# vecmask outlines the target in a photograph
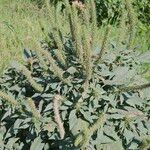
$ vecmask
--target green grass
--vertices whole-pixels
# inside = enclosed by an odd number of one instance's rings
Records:
[[[0,68],[1,73],[3,69],[8,65],[11,60],[17,60],[21,61],[22,59],[22,52],[23,48],[28,47],[32,49],[34,49],[34,44],[32,41],[33,38],[39,40],[41,40],[43,36],[39,22],[43,25],[45,29],[48,29],[48,25],[49,23],[42,9],[39,10],[37,6],[26,0],[0,0],[0,12],[1,10],[0,17],[0,61],[1,59]]]
[[[22,53],[24,48],[35,49],[36,49],[36,45],[34,44],[33,39],[40,40],[44,38],[43,32],[42,32],[40,24],[42,24],[42,28],[43,26],[46,31],[44,32],[48,32],[49,30],[50,21],[46,12],[44,9],[40,9],[34,4],[36,3],[31,3],[31,0],[0,0],[0,12],[1,10],[0,17],[0,61],[1,59],[0,66],[0,73],[8,66],[11,61],[11,60],[15,60],[22,61]],[[145,26],[139,22],[137,26],[138,33],[136,36],[134,41],[136,45],[141,45],[140,51],[150,50],[150,27]],[[112,29],[112,36],[116,38],[119,33],[119,30],[118,32],[115,26]],[[99,34],[102,34],[104,30],[102,27]],[[144,67],[147,67],[149,70],[150,66],[150,65],[148,65]]]

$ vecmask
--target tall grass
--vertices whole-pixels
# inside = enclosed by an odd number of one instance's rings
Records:
[[[34,44],[32,41],[33,37],[34,38],[38,40],[42,39],[43,35],[40,24],[42,24],[43,28],[48,29],[48,25],[49,23],[47,19],[43,10],[44,9],[39,9],[37,6],[26,0],[0,0],[0,11],[1,9],[0,18],[0,61],[1,59],[0,66],[0,71],[2,71],[9,63],[12,59],[22,60],[22,49],[25,48],[29,47],[34,49]]]
[[[48,13],[45,8],[40,8],[31,0],[0,0],[0,12],[1,10],[0,17],[0,73],[2,73],[2,70],[8,66],[12,59],[13,60],[17,60],[22,61],[22,52],[23,48],[25,48],[36,49],[36,45],[34,44],[33,39],[36,40],[41,40],[45,38],[41,29],[41,25],[44,29],[46,34],[47,33],[48,33],[50,29],[51,23]],[[135,45],[139,45],[141,51],[150,50],[150,27],[145,26],[139,22],[138,21],[137,28],[137,34],[135,37],[134,43]],[[110,40],[116,39],[119,34],[119,29],[115,27],[111,27],[111,35]],[[97,34],[101,34],[103,36],[105,30],[102,26]],[[97,44],[101,43],[101,39],[97,39]],[[149,65],[145,66],[149,69]]]

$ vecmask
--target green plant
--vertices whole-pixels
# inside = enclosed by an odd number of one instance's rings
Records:
[[[102,24],[104,22],[108,22],[113,24],[117,24],[116,23],[120,17],[123,9],[123,2],[120,0],[95,0],[97,13],[97,17],[99,24]],[[128,0],[128,2],[132,4],[140,21],[145,24],[149,25],[149,20],[150,20],[149,16],[150,10],[149,0]],[[44,4],[44,1],[46,0],[29,0],[32,2],[36,2],[41,8]],[[56,5],[57,3],[64,2],[61,0],[49,0],[50,3]],[[88,2],[90,0],[78,0],[84,3]],[[75,1],[77,0],[69,0],[71,4],[71,2]]]
[[[124,149],[143,149],[149,146],[150,124],[149,116],[150,114],[150,99],[149,90],[150,84],[143,76],[140,67],[141,63],[149,61],[149,53],[145,54],[141,54],[135,49],[126,49],[131,47],[130,42],[121,42],[117,44],[109,38],[111,31],[111,26],[107,27],[100,46],[97,41],[102,35],[97,34],[98,32],[96,16],[95,5],[92,0],[82,10],[74,5],[70,6],[67,0],[65,4],[66,8],[62,15],[68,23],[68,34],[64,34],[62,26],[58,24],[58,18],[60,19],[62,13],[47,3],[50,13],[51,23],[51,32],[45,41],[38,43],[35,51],[25,49],[24,52],[26,61],[26,65],[21,65],[15,61],[10,68],[6,70],[3,76],[0,80],[0,121],[0,149],[29,149],[34,150],[38,149],[42,150],[55,149],[69,150],[85,149],[106,150],[111,148],[119,150]]]

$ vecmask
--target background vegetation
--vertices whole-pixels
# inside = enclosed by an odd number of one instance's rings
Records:
[[[0,68],[1,73],[3,69],[7,66],[8,66],[9,62],[14,59],[22,61],[22,49],[30,47],[34,49],[34,46],[32,41],[32,37],[36,38],[38,40],[42,39],[43,35],[42,36],[42,31],[40,25],[40,21],[45,28],[46,29],[48,29],[48,25],[50,21],[46,18],[44,13],[42,9],[38,9],[37,5],[32,4],[30,1],[26,0],[17,0],[13,1],[7,0],[1,0],[0,3],[0,54],[0,61],[1,59]]]
[[[0,12],[1,10],[0,17],[0,58],[1,61],[0,66],[0,73],[7,66],[11,60],[16,59],[22,61],[22,49],[30,47],[32,50],[35,47],[32,41],[33,35],[38,41],[46,37],[43,35],[43,31],[41,30],[41,26],[46,30],[46,34],[49,29],[50,21],[43,4],[44,4],[44,0],[17,0],[13,1],[7,0],[1,0],[0,3]],[[149,41],[150,33],[149,19],[150,15],[149,10],[150,5],[148,0],[141,0],[143,1],[134,0],[133,6],[137,15],[139,19],[136,24],[137,34],[135,37],[135,42],[141,51],[150,50],[150,39]],[[110,22],[114,24],[114,26],[112,29],[112,36],[117,36],[121,32],[117,30],[117,21],[122,9],[120,4],[121,0],[111,1],[96,1],[97,13],[99,24],[104,23]],[[99,35],[103,33],[105,27],[101,26]],[[54,4],[54,3],[61,2],[61,0],[53,0],[49,1]]]

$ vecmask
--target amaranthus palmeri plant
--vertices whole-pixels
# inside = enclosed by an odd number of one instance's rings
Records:
[[[110,149],[115,150],[140,149],[142,150],[150,148],[150,93],[149,91],[150,83],[142,76],[145,71],[141,70],[141,64],[149,61],[150,53],[140,54],[131,41],[134,37],[133,30],[134,26],[132,8],[128,0],[122,2],[125,6],[122,18],[126,20],[120,21],[120,25],[119,30],[125,26],[129,27],[126,34],[119,34],[118,40],[119,44],[111,38],[111,26],[108,25],[104,34],[100,34],[97,24],[95,5],[93,0],[91,0],[83,6],[76,3],[70,4],[67,0],[63,3],[60,3],[57,7],[53,7],[47,2],[45,6],[49,12],[50,22],[50,28],[51,32],[47,35],[43,32],[46,37],[41,43],[36,43],[36,50],[31,50],[25,49],[24,53],[26,61],[25,66],[16,62],[12,63],[11,67],[6,70],[0,80],[0,149],[3,150],[9,149],[10,150],[75,150],[106,150]],[[60,11],[62,4],[65,8]],[[126,35],[128,37],[120,37]]]

